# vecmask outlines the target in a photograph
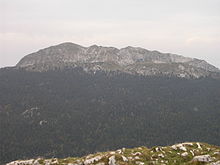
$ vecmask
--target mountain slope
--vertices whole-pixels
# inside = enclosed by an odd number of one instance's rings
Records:
[[[70,157],[62,159],[53,158],[49,159],[40,158],[28,160],[20,160],[5,164],[8,165],[57,165],[111,165],[142,165],[161,164],[166,165],[175,164],[179,164],[192,165],[199,164],[220,165],[220,147],[214,146],[208,144],[202,143],[187,143],[182,143],[164,147],[158,146],[160,147],[154,147],[150,149],[144,147],[140,147],[131,149],[127,149],[123,148],[115,151],[106,152],[93,154],[79,158]]]
[[[80,68],[57,70],[42,72],[33,72],[9,68],[0,70],[0,128],[1,132],[0,137],[0,156],[1,162],[9,161],[17,159],[25,159],[38,156],[55,157],[80,156],[99,151],[114,150],[118,148],[127,147],[165,145],[186,141],[200,141],[212,144],[219,145],[220,133],[220,80],[211,78],[189,79],[161,76],[141,76],[117,72],[107,72],[98,71],[95,73],[89,73]]]
[[[219,71],[213,66],[203,61],[170,54],[164,54],[154,51],[150,51],[140,48],[129,47],[121,49],[110,47],[91,46],[87,48],[71,43],[66,43],[44,49],[23,58],[16,67],[0,69],[0,164],[17,159],[27,159],[38,156],[51,157],[81,156],[91,153],[126,147],[168,145],[185,141],[201,141],[220,146],[220,86]]]
[[[191,58],[185,57],[178,55],[167,53],[161,53],[157,51],[150,51],[142,48],[134,47],[128,47],[119,49],[112,47],[104,47],[95,45],[88,47],[84,47],[76,44],[70,43],[64,43],[59,45],[50,47],[28,55],[22,59],[17,65],[18,68],[26,68],[27,70],[38,71],[54,70],[54,69],[67,67],[82,67],[86,70],[90,70],[94,71],[99,70],[111,71],[116,70],[124,72],[133,74],[148,75],[174,75],[180,77],[191,77],[195,78],[208,76],[214,74],[220,70],[213,66],[202,60]]]

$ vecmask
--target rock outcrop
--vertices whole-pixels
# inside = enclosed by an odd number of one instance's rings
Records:
[[[177,144],[172,146],[160,147],[154,147],[150,149],[144,147],[140,147],[131,149],[127,149],[123,148],[116,151],[106,152],[93,154],[80,158],[71,158],[59,159],[55,158],[51,159],[45,159],[41,158],[28,160],[20,160],[5,164],[8,165],[130,165],[132,164],[137,165],[160,164],[166,165],[175,164],[202,164],[219,165],[220,159],[220,147],[214,146],[208,144],[202,143],[185,143]]]
[[[40,50],[38,52],[30,54],[26,56],[17,64],[16,68],[24,68],[30,71],[40,71],[40,72],[49,70],[60,69],[68,67],[82,67],[86,71],[95,71],[99,70],[106,71],[119,71],[128,73],[132,74],[149,75],[174,75],[180,77],[190,78],[191,77],[196,78],[208,76],[213,74],[220,73],[219,69],[210,64],[203,60],[196,59],[168,53],[163,53],[156,51],[150,51],[142,48],[136,47],[128,47],[119,49],[112,47],[104,47],[95,45],[88,47],[84,47],[76,44],[70,43],[64,43],[59,45]]]

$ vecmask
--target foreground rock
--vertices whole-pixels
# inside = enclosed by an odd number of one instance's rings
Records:
[[[131,164],[137,165],[160,164],[166,165],[173,164],[203,164],[216,165],[220,165],[220,147],[214,146],[208,144],[202,143],[182,143],[164,147],[154,147],[150,149],[144,147],[140,147],[131,149],[127,149],[123,148],[116,151],[107,152],[92,154],[84,157],[78,158],[73,158],[71,157],[63,159],[56,159],[58,158],[48,159],[41,158],[26,160],[19,160],[8,163],[5,165],[133,165]]]

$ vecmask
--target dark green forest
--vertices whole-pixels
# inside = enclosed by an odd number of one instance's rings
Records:
[[[117,72],[106,72],[86,73],[81,68],[58,70],[43,72],[29,72],[22,70],[11,68],[2,68],[0,74],[0,163],[11,161],[17,159],[23,159],[41,156],[46,157],[56,157],[81,156],[90,153],[101,151],[113,150],[124,147],[134,147],[143,145],[149,147],[156,145],[170,145],[178,142],[193,141],[205,142],[216,145],[220,145],[220,80],[207,77],[198,79],[186,79],[174,77],[158,76],[140,76]]]

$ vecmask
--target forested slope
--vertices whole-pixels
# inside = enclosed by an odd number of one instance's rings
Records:
[[[115,149],[125,147],[168,145],[179,142],[190,141],[195,141],[206,142],[211,144],[220,145],[220,80],[207,77],[198,79],[187,79],[174,77],[158,76],[143,76],[133,75],[117,72],[102,72],[88,73],[79,68],[49,71],[45,72],[30,72],[22,70],[10,68],[0,69],[0,153],[1,163],[11,161],[15,159],[24,159],[38,156],[53,157],[81,156],[90,153]]]

